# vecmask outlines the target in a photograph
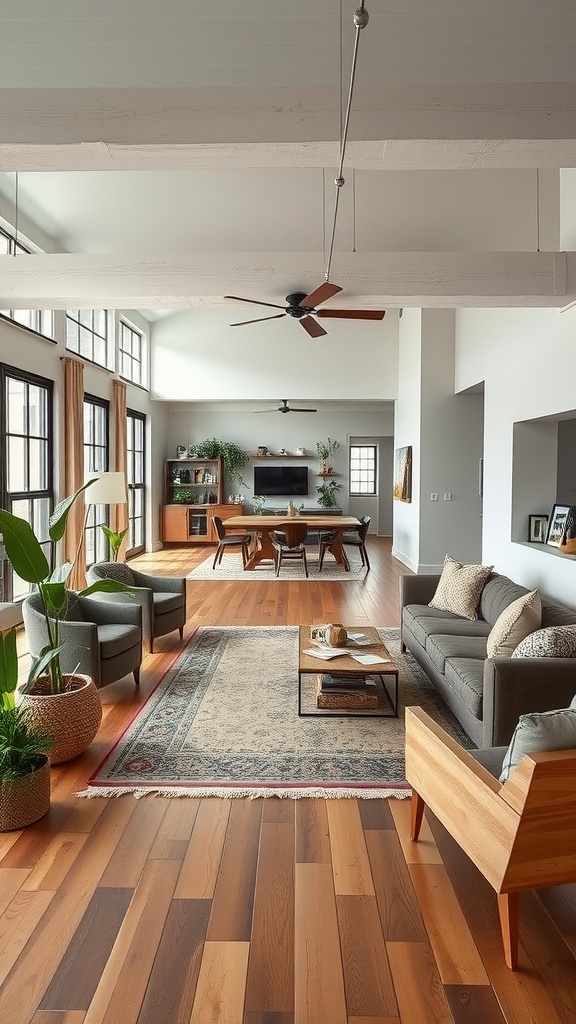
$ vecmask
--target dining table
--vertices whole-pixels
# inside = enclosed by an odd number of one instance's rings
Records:
[[[254,538],[244,570],[251,571],[261,562],[267,560],[275,561],[275,551],[271,537],[275,530],[282,532],[283,525],[296,519],[315,531],[330,532],[333,538],[327,549],[334,557],[337,563],[347,571],[351,568],[343,545],[343,533],[358,530],[362,524],[356,517],[337,515],[308,515],[299,512],[296,517],[291,517],[286,514],[264,515],[239,515],[228,518],[222,524],[225,532],[235,533],[241,530],[252,533]]]

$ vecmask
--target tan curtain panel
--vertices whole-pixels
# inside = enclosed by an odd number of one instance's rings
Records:
[[[123,381],[113,380],[113,423],[115,447],[115,471],[124,473],[127,482],[127,422],[126,385]],[[128,524],[128,505],[120,504],[111,509],[111,519],[112,527],[117,533],[126,528]],[[127,545],[127,537],[122,544],[119,554],[120,560],[124,557]]]
[[[84,482],[84,444],[83,433],[84,365],[81,361],[68,357],[62,357],[64,368],[64,423],[65,497],[73,494]],[[72,589],[79,590],[86,586],[85,569],[86,562],[84,530],[85,520],[85,503],[79,498],[69,512],[64,540],[65,559],[74,563],[67,585]]]

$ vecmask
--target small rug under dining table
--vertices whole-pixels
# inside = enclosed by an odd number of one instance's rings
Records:
[[[153,792],[168,796],[279,797],[405,797],[411,793],[404,777],[404,707],[418,704],[464,745],[471,743],[412,657],[401,654],[398,629],[378,630],[399,668],[399,718],[365,717],[298,718],[298,629],[294,627],[202,627],[196,632],[88,782],[88,787],[77,795],[86,797],[117,796],[129,793],[139,797]],[[314,676],[308,676],[303,692],[303,707],[315,701]]]

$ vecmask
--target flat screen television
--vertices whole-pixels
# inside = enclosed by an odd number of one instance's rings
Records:
[[[254,495],[275,496],[299,496],[308,495],[308,466],[291,466],[287,465],[277,466],[266,466],[254,466]]]

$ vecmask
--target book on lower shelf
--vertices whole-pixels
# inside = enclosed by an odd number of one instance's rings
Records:
[[[348,675],[348,674],[334,672],[329,674],[322,674],[320,677],[320,686],[322,690],[352,690],[354,691],[364,689],[369,685],[374,687],[375,681],[367,678],[365,674]]]
[[[316,682],[316,705],[318,709],[367,710],[377,709],[379,705],[379,696],[375,680],[359,677],[363,680],[360,686],[355,685],[355,677],[340,677],[333,686],[331,682],[327,686],[325,680],[332,678],[323,674]]]

